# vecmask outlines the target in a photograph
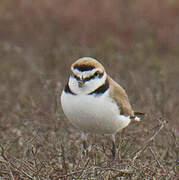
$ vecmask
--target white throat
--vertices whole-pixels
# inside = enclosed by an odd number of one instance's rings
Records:
[[[78,94],[88,94],[95,90],[99,87],[105,83],[107,76],[106,72],[105,71],[103,77],[100,78],[98,77],[95,78],[85,82],[82,87],[79,87],[79,85],[78,80],[77,80],[72,76],[70,76],[69,81],[68,83],[70,88],[73,93]]]

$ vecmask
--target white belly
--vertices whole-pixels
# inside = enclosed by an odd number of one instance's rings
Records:
[[[107,90],[104,95],[99,96],[87,95],[74,95],[67,93],[66,94],[63,90],[61,97],[61,102],[63,110],[68,119],[70,120],[72,124],[80,129],[85,132],[89,132],[101,134],[113,134],[127,126],[130,122],[130,118],[125,116],[121,115],[118,107],[114,102],[112,102],[108,95],[109,92]]]

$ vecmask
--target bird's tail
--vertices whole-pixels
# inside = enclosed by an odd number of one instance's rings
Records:
[[[141,119],[142,118],[145,116],[145,113],[141,112],[134,112],[134,116],[133,120],[139,122]]]

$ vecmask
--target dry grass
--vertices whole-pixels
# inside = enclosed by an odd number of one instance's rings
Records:
[[[35,180],[78,179],[144,179],[177,180],[179,175],[179,151],[178,140],[179,130],[178,121],[179,113],[178,109],[179,103],[178,95],[179,89],[178,79],[179,75],[179,22],[179,6],[178,1],[158,0],[154,2],[139,0],[133,2],[125,1],[106,0],[95,2],[86,0],[66,1],[62,0],[46,1],[38,0],[34,2],[14,0],[2,0],[0,10],[0,83],[0,179],[31,179]],[[119,154],[115,161],[111,162],[111,142],[107,136],[100,136],[90,135],[88,141],[90,148],[87,158],[82,154],[80,134],[65,118],[60,105],[60,94],[64,84],[67,80],[70,64],[78,58],[84,56],[91,56],[101,60],[107,70],[127,91],[134,109],[145,111],[147,115],[142,122],[132,124],[116,136],[119,149]]]

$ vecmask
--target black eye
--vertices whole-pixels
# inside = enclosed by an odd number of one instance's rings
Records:
[[[99,76],[99,72],[97,70],[94,75],[95,76]]]
[[[101,77],[104,75],[98,71],[96,71],[94,75],[96,77],[102,78]]]
[[[74,75],[73,76],[76,80],[80,80],[80,78],[78,76]]]

